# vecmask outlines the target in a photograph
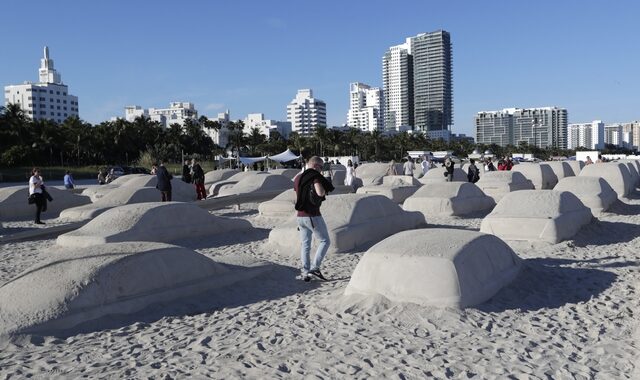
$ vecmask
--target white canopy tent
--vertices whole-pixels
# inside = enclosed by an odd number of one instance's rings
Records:
[[[274,161],[281,162],[279,163],[287,162],[299,159],[300,155],[296,156],[291,150],[287,149],[286,151],[276,155],[270,156],[268,158]]]

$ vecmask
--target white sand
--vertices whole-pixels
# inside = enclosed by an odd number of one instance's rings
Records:
[[[298,259],[278,255],[265,245],[271,225],[257,218],[257,205],[243,206],[239,211],[221,210],[215,214],[250,220],[257,228],[248,234],[233,234],[197,241],[198,252],[220,261],[242,254],[280,264],[277,268],[260,279],[180,303],[153,308],[138,316],[113,320],[112,329],[90,331],[67,337],[18,336],[0,342],[0,378],[162,378],[355,378],[592,379],[637,379],[640,296],[640,199],[636,198],[615,205],[567,242],[541,247],[523,244],[513,247],[517,255],[524,259],[522,272],[513,283],[482,305],[462,310],[395,304],[380,298],[364,300],[342,296],[350,276],[363,253],[328,255],[322,270],[335,281],[306,283],[293,279],[298,271]],[[54,239],[0,245],[0,283],[6,282],[30,266],[48,259]],[[430,225],[478,230],[480,218],[429,218]]]

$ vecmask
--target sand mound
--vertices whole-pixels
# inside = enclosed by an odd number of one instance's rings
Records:
[[[209,185],[215,182],[221,181],[229,178],[234,175],[239,173],[239,171],[235,169],[223,169],[219,170],[216,170],[205,173],[205,185]]]
[[[444,167],[438,167],[429,170],[426,174],[418,180],[423,184],[439,183],[446,182],[446,178],[444,175],[445,171]],[[460,168],[455,168],[453,175],[453,180],[461,182],[468,182],[467,173]]]
[[[599,216],[602,211],[606,211],[617,199],[617,194],[603,178],[582,176],[576,177],[568,177],[561,180],[554,188],[555,191],[567,191],[572,193],[578,197],[583,204],[591,209],[593,215]]]
[[[269,174],[273,174],[282,175],[292,180],[297,174],[301,173],[301,169],[273,169],[268,172]]]
[[[612,163],[598,163],[585,166],[580,173],[580,176],[586,176],[604,178],[618,195],[619,198],[626,197],[629,195],[633,187],[633,181],[627,165],[622,163],[610,162]]]
[[[243,179],[254,176],[259,175],[268,175],[268,172],[250,171],[246,171],[244,172],[239,172],[225,179],[212,183],[209,189],[209,196],[216,196],[223,187],[231,187]]]
[[[495,201],[490,197],[484,194],[475,184],[466,182],[446,182],[442,183],[432,183],[421,188],[415,193],[404,201],[403,208],[406,211],[416,211],[420,212],[427,218],[431,215],[463,215],[479,211],[490,210],[495,206]]]
[[[285,191],[270,201],[262,202],[259,206],[258,210],[260,215],[266,217],[290,217],[296,213],[294,208],[296,199],[296,193],[292,188]]]
[[[547,189],[552,189],[557,184],[558,180],[557,176],[548,164],[526,163],[521,163],[513,167],[512,171],[519,172],[532,182],[536,190]]]
[[[386,197],[378,195],[352,194],[342,194],[344,195],[329,196],[322,206],[321,211],[328,228],[331,241],[330,252],[344,252],[370,243],[374,243],[399,231],[415,228],[425,223],[424,217],[419,213],[405,212],[396,204]],[[269,236],[269,242],[275,245],[290,255],[299,255],[300,241],[296,220],[292,218],[283,225],[272,230]]]
[[[148,241],[168,243],[186,239],[250,229],[251,225],[248,221],[214,216],[193,204],[174,202],[168,202],[160,203],[155,202],[126,205],[113,208],[103,213],[79,229],[59,236],[57,240],[57,245],[73,247],[84,247],[116,242],[135,241]]]
[[[544,162],[539,165],[545,165],[549,167],[553,172],[555,174],[558,181],[566,177],[576,176],[571,166],[567,162],[563,161],[551,161],[549,162]]]
[[[115,189],[120,187],[122,185],[117,185],[112,183],[110,184],[100,185],[88,187],[83,190],[81,194],[90,198],[91,202],[95,202],[101,198],[106,194]]]
[[[571,160],[563,161],[566,163],[571,167],[575,176],[578,176],[580,173],[583,167],[585,166],[583,161]]]
[[[145,178],[151,176],[147,174],[130,174],[128,175],[124,175],[117,178],[109,183],[109,185],[113,185],[120,186],[134,179],[139,178]]]
[[[525,177],[522,173],[514,171],[494,171],[490,172],[486,172],[480,176],[480,180],[476,184],[485,194],[493,198],[497,203],[507,194],[513,191],[534,189],[532,182]]]
[[[236,194],[245,194],[258,192],[279,191],[283,191],[293,187],[293,182],[288,178],[282,175],[272,174],[264,174],[262,175],[258,175],[248,176],[232,186],[228,187],[223,187],[218,191],[218,196],[224,196]]]
[[[387,175],[389,164],[387,163],[364,163],[356,168],[356,177],[361,180],[363,186],[374,185],[378,185],[382,184],[382,178]],[[397,174],[402,172],[402,164],[396,164]]]
[[[86,322],[93,321],[112,315],[125,315],[139,311],[152,304],[172,302],[252,277],[269,268],[263,265],[240,270],[218,263],[192,250],[167,244],[134,242],[107,244],[85,248],[71,249],[51,255],[45,262],[39,263],[0,287],[0,325],[1,333],[38,333],[45,334],[56,331],[70,329]]]
[[[628,166],[628,168],[632,179],[632,183],[633,187],[631,191],[635,190],[636,186],[637,187],[640,180],[640,176],[635,164],[630,162],[621,162]]]
[[[138,188],[131,186],[120,186],[107,194],[92,204],[68,209],[61,213],[59,217],[71,220],[80,220],[92,218],[113,207],[131,204],[161,201],[161,195],[160,191],[152,187],[146,187]],[[188,202],[196,200],[196,196],[195,191],[192,185],[185,183],[175,178],[172,182],[172,200],[180,202]]]
[[[506,240],[545,241],[554,244],[570,238],[575,235],[582,226],[590,223],[593,217],[590,210],[574,194],[567,192],[560,192],[552,190],[524,190],[507,194],[496,206],[490,214],[483,219],[480,231],[495,235]]]
[[[361,187],[357,189],[356,193],[361,194],[382,195],[390,199],[395,203],[401,203],[416,192],[421,185],[421,183],[412,176],[384,176],[382,185],[373,185]]]
[[[333,170],[332,173],[333,174],[332,179],[332,183],[334,186],[337,185],[344,185],[346,176],[346,170]]]
[[[13,187],[0,188],[0,220],[6,221],[35,219],[36,206],[28,204],[29,191],[27,186],[11,186]],[[59,216],[61,212],[67,209],[86,204],[91,202],[89,196],[74,194],[73,192],[48,186],[47,190],[54,200],[47,203],[48,210],[42,213],[42,218],[54,218]]]
[[[510,283],[519,273],[521,262],[511,248],[497,237],[472,231],[453,229],[421,229],[401,232],[381,241],[366,252],[357,265],[344,294],[381,295],[395,302],[405,302],[442,307],[466,307],[480,304],[490,299],[502,288]]]
[[[155,187],[157,183],[157,177],[154,175],[145,175],[143,174],[129,180],[120,186],[125,186],[137,188],[148,187]],[[176,180],[172,180],[172,188],[176,182],[180,182],[185,183],[178,179],[174,179]]]

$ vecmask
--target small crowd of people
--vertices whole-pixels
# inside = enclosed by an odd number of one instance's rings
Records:
[[[184,161],[182,169],[182,181],[186,183],[192,183],[195,187],[197,198],[199,200],[206,199],[207,196],[206,191],[204,186],[205,182],[205,174],[200,164],[195,159]]]
[[[595,163],[598,163],[606,162],[609,161],[600,154],[598,154],[598,157]],[[590,157],[591,156],[586,156],[585,165],[589,165],[594,163]]]

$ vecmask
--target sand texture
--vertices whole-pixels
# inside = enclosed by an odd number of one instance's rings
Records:
[[[36,208],[35,204],[28,204],[29,191],[27,186],[11,186],[13,187],[0,188],[0,221],[35,220]],[[60,189],[53,187],[47,187],[47,190],[53,199],[53,201],[47,203],[47,211],[42,213],[42,219],[58,217],[64,210],[91,203],[89,196],[79,195],[65,189]]]

